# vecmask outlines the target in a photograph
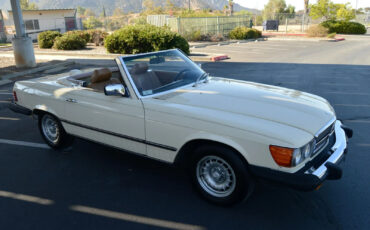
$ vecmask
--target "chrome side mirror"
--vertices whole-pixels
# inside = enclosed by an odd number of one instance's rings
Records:
[[[128,97],[129,95],[128,91],[127,91],[126,87],[121,84],[113,84],[111,85],[106,85],[104,89],[104,91],[105,95],[110,96],[119,96]]]

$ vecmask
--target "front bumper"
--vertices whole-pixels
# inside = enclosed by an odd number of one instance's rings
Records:
[[[322,184],[325,179],[340,179],[342,175],[342,170],[338,165],[344,158],[347,152],[347,141],[352,135],[352,131],[348,128],[344,128],[341,122],[338,119],[335,124],[335,143],[323,151],[311,161],[313,161],[317,158],[325,159],[317,166],[308,164],[296,173],[288,173],[256,166],[251,166],[251,170],[253,174],[259,177],[282,183],[301,190],[313,190]]]

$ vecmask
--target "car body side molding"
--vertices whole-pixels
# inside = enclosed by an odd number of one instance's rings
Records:
[[[62,119],[60,119],[60,121],[71,125],[78,126],[83,128],[92,130],[94,131],[103,133],[121,138],[137,142],[153,146],[159,148],[165,149],[171,151],[176,151],[178,150],[174,147],[169,146],[157,143],[152,142],[142,139],[125,135],[97,128],[89,126],[74,122]]]

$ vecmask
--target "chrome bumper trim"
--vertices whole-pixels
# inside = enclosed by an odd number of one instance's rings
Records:
[[[328,170],[325,164],[329,162],[334,164],[338,164],[343,157],[345,153],[345,149],[347,148],[347,138],[345,133],[341,126],[342,126],[342,124],[338,119],[335,123],[335,129],[336,141],[332,148],[330,149],[334,152],[332,154],[322,165],[312,172],[306,171],[306,174],[311,174],[317,177],[321,180],[326,174]]]

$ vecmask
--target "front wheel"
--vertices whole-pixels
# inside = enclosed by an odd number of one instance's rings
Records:
[[[38,123],[39,129],[43,138],[47,144],[51,147],[55,149],[60,149],[65,148],[71,145],[73,140],[73,137],[67,134],[64,129],[59,120],[54,116],[46,113],[46,114],[39,115],[39,121]]]
[[[230,205],[242,202],[244,200],[250,196],[254,188],[254,180],[248,172],[246,164],[236,152],[228,148],[220,146],[204,146],[197,149],[195,152],[192,163],[191,172],[192,180],[200,194],[210,202],[221,205]]]

